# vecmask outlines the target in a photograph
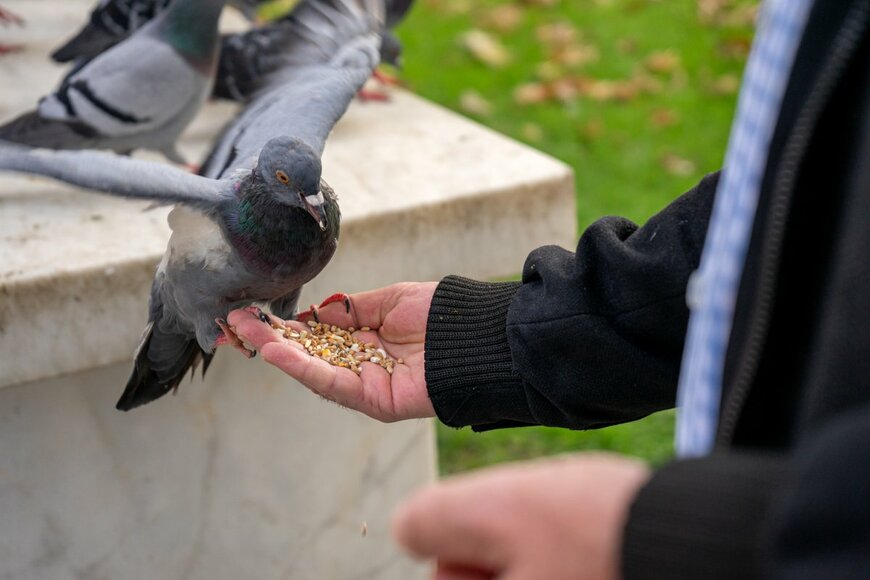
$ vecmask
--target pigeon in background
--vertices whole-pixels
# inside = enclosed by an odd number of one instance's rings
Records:
[[[248,353],[224,322],[230,310],[255,303],[266,304],[279,316],[292,317],[302,286],[319,273],[335,252],[341,216],[334,193],[321,178],[321,157],[328,134],[379,61],[380,31],[383,25],[383,0],[324,0],[297,15],[296,66],[285,71],[284,81],[254,100],[222,136],[199,176],[168,165],[97,152],[35,150],[0,142],[0,169],[48,176],[74,185],[122,196],[176,204],[169,217],[172,234],[152,286],[149,321],[136,354],[135,366],[117,408],[128,410],[147,403],[176,388],[188,370],[202,362],[205,370],[217,345],[230,344]]]
[[[24,26],[24,21],[22,18],[8,10],[0,7],[0,23],[7,24],[14,24],[20,26]],[[0,56],[11,53],[20,51],[23,48],[19,45],[9,45],[0,43]]]
[[[91,13],[87,24],[71,39],[52,53],[50,58],[59,63],[70,62],[77,59],[89,60],[115,45],[143,26],[168,6],[171,0],[100,0]]]
[[[320,0],[301,0],[288,14],[279,19],[246,32],[224,36],[213,96],[222,99],[244,102],[272,86],[282,78],[283,69],[295,67],[299,58],[294,49],[299,41],[297,34],[319,34],[318,30],[308,28],[298,15],[320,10]],[[385,5],[385,18],[381,32],[380,58],[381,62],[400,67],[401,43],[388,29],[400,22],[410,7],[413,0],[386,0]]]
[[[27,145],[55,149],[110,149],[124,155],[141,148],[158,150],[175,163],[186,164],[175,145],[177,138],[198,112],[210,94],[218,56],[219,43],[218,22],[225,0],[175,0],[172,4],[130,38],[104,52],[67,76],[55,92],[41,99],[36,109],[20,116],[0,128],[0,139]]]
[[[412,5],[413,0],[386,0],[386,24],[383,36],[381,48],[381,62],[395,67],[401,69],[402,46],[400,40],[392,33],[392,29],[396,27],[404,18]]]
[[[72,38],[52,53],[51,58],[59,64],[76,60],[89,60],[127,38],[168,7],[172,0],[100,0],[91,13],[87,24]],[[230,0],[229,4],[237,8],[249,19],[254,20],[256,7],[263,0]]]

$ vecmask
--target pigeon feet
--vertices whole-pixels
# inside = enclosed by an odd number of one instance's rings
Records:
[[[297,315],[297,320],[303,322],[307,322],[310,316],[315,322],[319,323],[319,309],[324,307],[332,303],[340,302],[344,304],[347,313],[350,314],[352,310],[352,302],[350,296],[345,293],[336,293],[327,298],[318,306],[312,304],[307,312],[302,312]]]
[[[7,9],[0,7],[0,22],[5,22],[18,25],[19,26],[24,26],[25,22],[23,18],[12,12]]]
[[[20,45],[8,45],[0,44],[0,56],[13,53],[22,51],[24,46]]]
[[[256,356],[256,351],[247,349],[242,342],[228,324],[227,321],[221,318],[216,318],[215,321],[221,329],[223,334],[218,337],[215,343],[215,348],[226,345],[230,345],[248,358],[252,358]]]
[[[262,322],[271,325],[273,324],[271,317],[267,314],[260,308],[256,306],[250,306],[243,309],[256,317]]]
[[[358,93],[358,98],[364,102],[374,101],[379,102],[389,102],[391,99],[389,93],[367,88],[363,88]],[[384,86],[400,86],[401,83],[397,77],[376,68],[372,74],[372,78],[380,84]]]
[[[372,77],[382,85],[391,86],[401,86],[401,83],[397,77],[383,71],[379,69],[375,69],[372,74]]]
[[[363,88],[357,93],[357,97],[363,102],[388,102],[391,100],[390,96],[386,93],[375,90]]]

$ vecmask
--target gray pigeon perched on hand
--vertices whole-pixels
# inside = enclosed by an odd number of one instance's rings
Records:
[[[100,0],[91,13],[88,22],[76,35],[54,51],[51,56],[56,62],[63,63],[78,60],[89,60],[127,38],[165,9],[172,0]],[[230,4],[242,11],[248,19],[253,19],[256,6],[262,1],[254,0],[230,0]]]
[[[225,36],[223,40],[213,96],[222,99],[244,102],[281,81],[284,69],[296,67],[301,58],[295,47],[306,40],[298,38],[299,34],[320,36],[324,51],[329,52],[328,41],[317,29],[308,27],[304,15],[326,9],[320,0],[301,0],[293,9],[281,18],[245,32]],[[386,0],[384,20],[381,31],[380,61],[398,67],[401,54],[401,43],[388,29],[400,22],[412,4],[413,0]],[[336,22],[335,27],[354,26],[351,22]]]
[[[339,233],[340,213],[334,193],[321,178],[321,155],[329,132],[378,63],[379,32],[382,26],[383,0],[323,0],[318,8],[299,14],[299,65],[286,72],[285,82],[254,100],[225,132],[198,176],[167,165],[89,151],[71,152],[28,149],[0,142],[0,169],[46,175],[72,184],[121,196],[176,204],[168,219],[173,233],[152,285],[149,320],[139,346],[133,371],[117,407],[124,411],[147,403],[176,388],[187,371],[202,361],[206,368],[217,345],[228,344],[247,352],[224,322],[230,310],[255,303],[266,304],[281,317],[293,316],[302,286],[319,273],[334,253]]]
[[[210,94],[219,50],[218,20],[226,0],[175,0],[170,7],[128,39],[101,54],[65,78],[56,91],[40,100],[37,108],[0,127],[0,139],[36,147],[59,149],[109,149],[125,154],[140,148],[157,150],[176,163],[185,163],[175,146],[177,138],[198,112]]]

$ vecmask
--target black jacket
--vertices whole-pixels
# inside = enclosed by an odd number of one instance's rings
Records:
[[[870,91],[869,0],[819,0],[810,15],[772,143],[728,349],[716,452],[707,458],[674,462],[656,472],[634,501],[623,540],[623,571],[626,578],[870,578]],[[437,414],[445,424],[480,429],[537,424],[587,429],[628,421],[673,406],[688,316],[684,295],[689,275],[697,267],[719,175],[712,174],[641,227],[620,218],[603,218],[583,233],[575,253],[554,247],[539,248],[527,258],[521,283],[483,283],[450,276],[441,282],[430,310],[426,341],[426,379]]]

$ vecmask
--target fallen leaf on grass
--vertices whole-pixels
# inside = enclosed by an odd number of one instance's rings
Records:
[[[697,13],[699,21],[703,24],[714,24],[720,21],[724,12],[732,2],[732,0],[698,0],[697,5]]]
[[[567,21],[560,21],[551,23],[540,25],[535,29],[537,39],[542,43],[551,46],[565,46],[574,42],[577,38],[578,34],[575,26]]]
[[[587,79],[585,82],[579,83],[581,87],[580,93],[585,96],[597,101],[626,101],[635,98],[639,93],[639,88],[632,83],[624,81]]]
[[[744,27],[754,25],[757,19],[759,3],[747,4],[739,4],[732,0],[698,0],[697,12],[699,21],[705,25]]]
[[[605,127],[603,121],[600,119],[591,119],[582,126],[580,130],[580,133],[582,137],[588,140],[595,140],[599,138],[603,135]]]
[[[551,92],[545,83],[532,82],[520,85],[514,89],[514,100],[517,104],[524,105],[530,105],[545,102],[551,98]]]
[[[535,70],[537,78],[544,82],[552,82],[565,76],[565,71],[559,64],[551,60],[547,60],[536,65]]]
[[[658,108],[650,116],[650,122],[654,127],[661,128],[671,127],[679,122],[679,117],[677,113],[671,109],[665,108]]]
[[[596,46],[588,44],[577,43],[559,48],[553,50],[550,55],[550,60],[567,66],[578,67],[599,60],[599,51]]]
[[[717,78],[704,83],[703,87],[706,92],[713,95],[722,96],[730,96],[735,94],[739,91],[740,80],[736,75],[730,74],[725,74]]]
[[[665,74],[675,72],[681,65],[681,59],[679,54],[674,49],[668,49],[651,53],[645,60],[645,67],[652,72]]]
[[[492,106],[490,102],[478,92],[471,89],[467,89],[461,93],[459,100],[459,105],[462,110],[467,113],[483,117],[489,116],[492,112]]]
[[[461,15],[468,14],[471,10],[473,4],[472,0],[449,0],[444,3],[442,10],[443,12],[449,15]]]
[[[626,38],[622,38],[617,41],[617,50],[622,54],[631,54],[637,51],[638,45],[636,39]]]
[[[462,44],[475,59],[488,66],[498,68],[505,66],[511,61],[511,56],[508,50],[493,36],[481,30],[473,29],[462,35]]]
[[[528,105],[551,101],[557,101],[570,102],[579,97],[585,97],[593,100],[605,102],[610,101],[629,101],[643,94],[653,94],[661,91],[662,83],[639,69],[633,76],[627,79],[616,80],[610,79],[598,79],[581,75],[568,75],[545,81],[528,83],[518,86],[514,92],[514,101],[521,105]]]
[[[514,4],[504,4],[488,10],[482,13],[478,19],[478,24],[483,27],[493,29],[502,32],[512,32],[522,24],[524,12],[520,7]]]
[[[536,123],[530,122],[526,122],[521,126],[520,133],[525,140],[538,143],[544,139],[544,132],[541,126]]]
[[[751,46],[751,39],[747,38],[732,38],[721,41],[716,48],[717,52],[724,58],[728,58],[738,60],[744,60],[748,56]]]
[[[663,156],[661,160],[661,164],[668,173],[678,176],[687,176],[695,172],[695,165],[692,161],[670,153]]]

